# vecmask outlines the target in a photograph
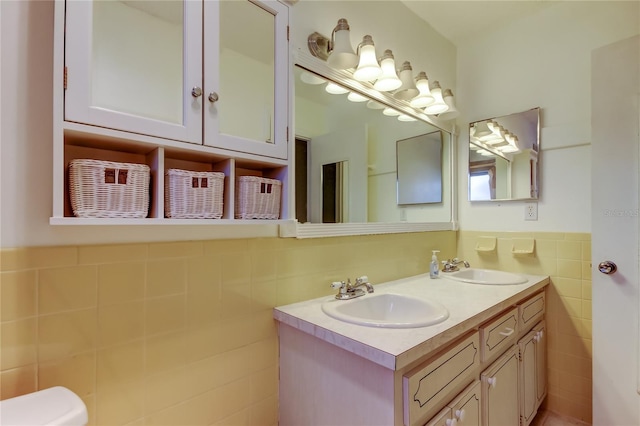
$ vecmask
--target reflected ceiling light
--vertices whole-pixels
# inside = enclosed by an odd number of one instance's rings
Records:
[[[302,81],[307,84],[313,85],[317,85],[325,83],[326,81],[325,79],[307,71],[303,71],[300,76],[301,81]]]
[[[440,114],[438,117],[447,120],[455,118],[459,116],[459,112],[455,106],[453,98],[453,92],[449,89],[445,89],[443,95],[443,99],[448,108],[445,112]]]
[[[398,120],[404,122],[409,122],[418,121],[415,118],[405,114],[402,114],[398,116]]]
[[[394,93],[394,97],[397,99],[408,101],[417,96],[419,92],[415,84],[411,65],[409,61],[405,61],[402,65],[399,77],[401,81],[401,85],[399,89]]]
[[[386,49],[382,57],[380,63],[382,71],[381,75],[374,84],[374,89],[381,91],[392,91],[398,89],[402,84],[401,80],[397,76],[394,57],[391,50]]]
[[[442,96],[442,90],[438,81],[434,81],[431,85],[430,89],[431,93],[434,98],[434,103],[430,104],[425,108],[424,112],[429,115],[440,114],[448,110],[448,106],[446,105]]]
[[[348,92],[349,92],[349,90],[332,82],[328,82],[325,88],[326,92],[327,92],[331,94],[344,94]]]
[[[357,68],[353,74],[354,79],[361,81],[374,81],[381,75],[382,71],[376,57],[375,47],[371,35],[365,35],[362,42],[358,45],[359,61]]]
[[[371,100],[370,99],[367,103],[366,107],[370,109],[377,110],[383,109],[386,107],[378,102]]]
[[[415,84],[419,94],[410,101],[410,106],[417,108],[422,108],[427,106],[434,102],[434,99],[430,92],[428,78],[425,72],[421,72],[417,75]]]
[[[401,115],[401,113],[393,108],[387,107],[383,110],[383,114],[387,116],[397,116]]]
[[[480,138],[492,134],[492,130],[491,129],[490,130],[486,121],[481,121],[483,122],[478,122],[474,124],[474,132],[473,136],[477,138]]]
[[[353,92],[350,92],[347,98],[349,101],[356,102],[364,102],[369,100],[368,98],[356,92],[351,91]]]

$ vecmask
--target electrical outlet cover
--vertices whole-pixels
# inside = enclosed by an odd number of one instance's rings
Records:
[[[538,207],[537,203],[526,203],[525,206],[525,220],[534,221],[538,220]]]

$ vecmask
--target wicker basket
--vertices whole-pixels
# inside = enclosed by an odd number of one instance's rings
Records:
[[[278,180],[264,178],[253,176],[242,176],[237,179],[236,192],[236,205],[235,218],[240,219],[278,219],[280,214],[280,210],[282,183]]]
[[[222,217],[223,207],[224,173],[218,172],[199,172],[176,169],[168,169],[165,174],[165,217],[170,218],[207,218],[218,219]]]
[[[142,164],[124,163],[87,159],[76,159],[69,162],[69,189],[72,209],[75,216],[89,218],[144,218],[148,215],[150,171],[149,166]]]

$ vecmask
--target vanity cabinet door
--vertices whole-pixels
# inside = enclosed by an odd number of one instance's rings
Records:
[[[519,424],[518,383],[518,360],[517,345],[510,349],[481,374],[482,389],[483,425],[490,426],[515,426]]]
[[[160,0],[138,1],[134,2],[87,0],[88,1],[66,1],[65,72],[64,120],[145,135],[202,144],[202,1]]]
[[[518,342],[519,351],[520,353],[519,372],[520,411],[522,419],[522,426],[527,426],[534,418],[541,403],[546,395],[546,354],[545,333],[545,324],[544,321],[535,326],[531,331]]]
[[[283,159],[287,159],[289,50],[288,35],[288,7],[278,1],[243,0],[239,1],[204,1],[204,126],[204,143],[210,146]]]
[[[481,426],[481,382],[477,380],[468,387],[457,397],[449,404],[452,418],[456,420],[458,426]]]

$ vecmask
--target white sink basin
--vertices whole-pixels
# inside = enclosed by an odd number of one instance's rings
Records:
[[[449,273],[442,272],[441,277],[450,278],[459,281],[476,284],[493,285],[503,285],[522,284],[528,282],[528,279],[523,276],[513,273],[501,271],[484,269],[468,268]]]
[[[397,328],[411,328],[428,326],[445,321],[449,316],[449,312],[444,306],[437,302],[399,294],[384,293],[363,296],[350,300],[330,300],[322,304],[323,312],[336,319],[360,325],[372,327]]]

